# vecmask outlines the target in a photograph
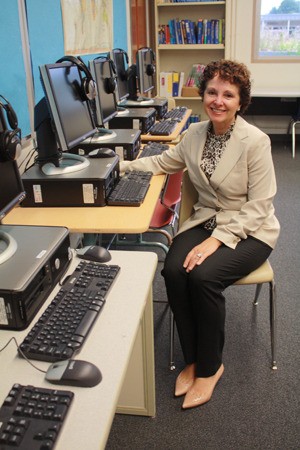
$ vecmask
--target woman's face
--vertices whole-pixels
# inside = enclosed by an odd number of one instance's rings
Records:
[[[224,134],[233,122],[234,123],[236,114],[240,107],[240,100],[239,87],[221,79],[217,75],[207,83],[205,91],[203,101],[205,111],[212,123],[216,134]]]

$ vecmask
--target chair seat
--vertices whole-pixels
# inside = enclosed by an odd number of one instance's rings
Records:
[[[269,282],[273,281],[274,275],[273,270],[268,260],[267,260],[258,268],[246,276],[234,283],[236,285],[258,284]]]

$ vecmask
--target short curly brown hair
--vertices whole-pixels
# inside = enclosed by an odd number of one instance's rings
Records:
[[[250,73],[248,69],[245,64],[236,62],[231,60],[222,59],[217,61],[213,61],[206,65],[200,82],[199,89],[200,96],[203,98],[206,89],[207,83],[217,75],[223,80],[235,85],[239,87],[240,101],[240,109],[239,113],[242,114],[245,112],[249,105],[251,100],[251,86]]]

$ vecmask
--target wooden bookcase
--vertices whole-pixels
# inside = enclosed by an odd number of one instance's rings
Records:
[[[156,79],[158,95],[160,95],[159,89],[160,81],[160,72],[173,71],[184,72],[184,83],[194,63],[206,64],[212,60],[226,57],[226,47],[229,39],[228,20],[228,12],[230,0],[222,1],[168,3],[161,0],[155,0],[155,41],[156,63]],[[197,22],[199,18],[208,19],[225,19],[225,44],[159,44],[158,39],[158,34],[159,26],[166,23],[173,18],[188,19]],[[176,105],[182,106],[184,105],[193,110],[193,114],[200,114],[203,120],[203,114],[202,105],[200,97],[175,97]]]

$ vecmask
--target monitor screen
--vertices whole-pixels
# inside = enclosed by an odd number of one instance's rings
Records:
[[[117,95],[117,101],[120,102],[126,99],[129,95],[129,91],[127,75],[127,69],[125,61],[126,57],[126,53],[121,49],[113,49],[111,52],[111,56],[116,68],[117,82],[117,87],[116,91]]]
[[[5,217],[7,213],[20,203],[25,197],[25,193],[16,160],[10,161],[0,162],[0,221]]]
[[[147,48],[142,48],[137,51],[136,57],[137,75],[140,94],[144,94],[153,90],[155,86],[155,75],[154,54],[151,48],[145,47]]]
[[[58,146],[61,151],[68,151],[87,138],[93,135],[96,131],[88,104],[83,98],[81,91],[82,87],[80,73],[77,66],[69,63],[62,63],[48,64],[40,67],[41,78],[51,117],[55,129]]]
[[[113,63],[110,59],[100,57],[93,60],[89,61],[89,68],[93,78],[95,80],[97,88],[97,94],[95,100],[95,120],[98,127],[102,127],[104,125],[117,115],[117,105],[115,93],[115,80],[112,68]]]

